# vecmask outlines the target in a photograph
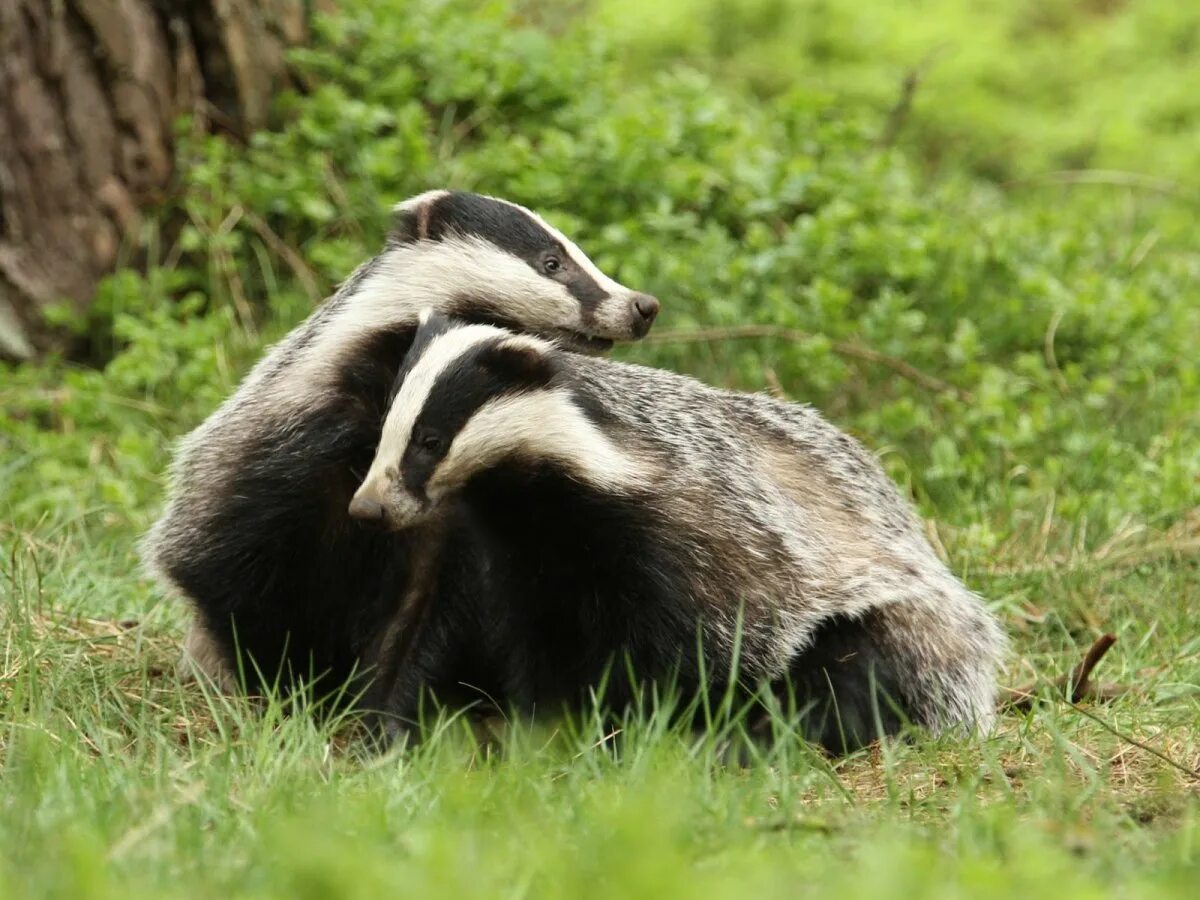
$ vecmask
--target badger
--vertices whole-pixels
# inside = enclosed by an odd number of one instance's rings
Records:
[[[664,678],[684,693],[757,684],[795,701],[806,735],[837,753],[914,724],[934,731],[987,729],[993,720],[996,675],[1006,641],[994,616],[937,558],[909,506],[870,453],[808,406],[718,389],[670,372],[569,353],[552,341],[427,313],[404,363],[374,458],[349,507],[350,515],[395,535],[417,530],[439,535],[419,577],[409,582],[387,638],[372,701],[388,734],[405,733],[430,693],[448,695],[465,685],[521,711],[550,710],[599,695],[610,708],[630,703],[641,687]]]
[[[424,307],[542,335],[576,351],[603,352],[615,341],[638,339],[648,331],[660,307],[655,297],[628,289],[603,273],[572,241],[527,209],[505,200],[438,189],[412,198],[396,207],[394,227],[380,253],[357,269],[337,292],[259,360],[232,396],[180,443],[171,468],[169,498],[162,515],[144,540],[143,555],[152,574],[170,591],[188,600],[196,615],[184,642],[183,674],[204,676],[229,690],[241,682],[253,690],[317,680],[334,691],[351,682],[365,648],[379,631],[378,617],[395,606],[395,585],[404,582],[413,552],[411,536],[374,533],[347,515],[348,504],[373,456],[390,389]]]

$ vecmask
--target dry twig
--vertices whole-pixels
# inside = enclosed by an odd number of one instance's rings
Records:
[[[1093,684],[1089,678],[1095,667],[1117,641],[1116,635],[1105,633],[1094,641],[1081,661],[1068,674],[1060,676],[1050,682],[1059,696],[1067,694],[1069,702],[1073,705],[1086,701],[1105,702],[1115,699],[1128,691],[1127,687],[1115,684]],[[1034,681],[1016,688],[1003,688],[999,705],[1001,709],[1027,711],[1032,707],[1044,682]]]
[[[813,340],[817,335],[800,329],[769,325],[747,325],[722,328],[707,328],[658,332],[653,332],[644,339],[644,343],[701,343],[728,340],[763,338],[774,338],[800,342]],[[928,390],[939,393],[950,392],[965,400],[972,399],[968,392],[923,371],[903,360],[857,344],[841,341],[833,341],[830,346],[838,355],[873,363],[889,369],[904,378]]]
[[[1198,195],[1196,185],[1138,172],[1096,169],[1076,169],[1049,171],[1003,182],[1005,188],[1044,184],[1081,185],[1097,185],[1147,190],[1170,196],[1194,200]]]
[[[253,213],[245,213],[245,218],[254,230],[267,246],[284,260],[295,275],[313,304],[320,302],[324,295],[319,283],[319,278],[298,252],[275,232],[264,219]]]
[[[1165,753],[1137,739],[1120,731],[1099,716],[1077,705],[1073,701],[1070,706],[1078,712],[1098,724],[1112,735],[1132,746],[1139,748],[1194,780],[1200,780],[1200,770],[1175,760]]]
[[[896,102],[890,110],[884,125],[876,142],[876,146],[882,149],[887,149],[894,145],[909,116],[917,90],[928,71],[947,48],[943,46],[936,48],[924,57],[919,64],[908,70],[901,82],[899,95]]]

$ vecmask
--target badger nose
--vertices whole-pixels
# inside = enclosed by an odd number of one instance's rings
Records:
[[[351,501],[349,507],[349,515],[353,518],[364,521],[381,521],[384,517],[384,506],[378,501],[369,497],[355,496]]]
[[[637,292],[632,299],[632,306],[638,318],[634,328],[638,331],[638,336],[644,335],[653,323],[660,309],[660,302],[652,295]]]

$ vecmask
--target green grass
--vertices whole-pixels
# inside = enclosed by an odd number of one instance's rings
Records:
[[[0,896],[752,896],[1193,896],[1200,881],[1200,318],[1195,222],[1196,94],[1186,92],[1197,14],[1185,3],[999,3],[739,0],[595,5],[602,31],[556,20],[554,37],[518,26],[550,8],[530,0],[517,13],[464,0],[343,0],[297,59],[309,90],[279,99],[282,127],[241,146],[220,137],[182,139],[180,188],[142,235],[146,271],[123,270],[104,283],[87,323],[89,357],[0,370]],[[786,737],[733,767],[718,736],[679,734],[651,715],[630,721],[614,741],[594,723],[514,724],[483,746],[450,720],[418,751],[368,759],[347,727],[181,684],[173,673],[184,615],[139,573],[134,544],[159,509],[171,441],[208,415],[267,344],[378,245],[388,203],[441,183],[511,196],[547,213],[619,279],[663,297],[657,340],[619,354],[741,389],[767,389],[814,404],[865,441],[915,500],[954,570],[986,597],[1014,638],[1008,685],[1064,674],[1103,631],[1120,637],[1096,675],[1132,688],[1113,704],[1076,709],[1051,696],[981,739],[919,739],[832,762]],[[1168,195],[1139,185],[1013,184],[1052,169],[1117,166],[1172,182]],[[875,144],[903,73],[942,42],[895,149]],[[787,335],[690,339],[680,330],[782,325]],[[665,24],[648,38],[640,26],[654,12]]]
[[[387,891],[423,896],[970,896],[1190,896],[1200,872],[1200,779],[1175,767],[1200,767],[1200,642],[1193,627],[1200,567],[1161,544],[1134,538],[1102,558],[1050,564],[1022,574],[966,573],[968,580],[1013,610],[1006,616],[1021,655],[1009,678],[1062,671],[1100,626],[1123,636],[1097,674],[1135,688],[1111,706],[1075,710],[1048,696],[1031,714],[1007,714],[995,734],[982,739],[917,740],[830,762],[795,740],[781,738],[743,766],[727,765],[715,741],[676,732],[651,716],[632,720],[614,744],[595,724],[509,726],[494,745],[479,745],[461,721],[448,721],[416,752],[365,759],[349,729],[203,692],[173,675],[180,613],[157,602],[133,570],[130,536],[90,546],[87,527],[4,532],[0,583],[7,596],[2,634],[0,878],[8,896],[377,896]]]

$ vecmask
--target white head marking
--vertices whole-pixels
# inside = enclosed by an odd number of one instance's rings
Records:
[[[497,396],[477,409],[456,434],[425,486],[426,497],[433,502],[467,482],[475,474],[510,458],[551,461],[564,468],[571,477],[604,490],[619,492],[635,490],[654,474],[652,466],[623,450],[583,413],[566,387],[551,386]],[[433,338],[404,381],[386,417],[377,451],[359,493],[373,496],[391,507],[393,520],[416,515],[421,504],[407,493],[400,471],[416,423],[441,377],[475,346],[486,343],[543,353],[554,353],[554,346],[543,340],[484,325],[470,325],[454,328]]]

